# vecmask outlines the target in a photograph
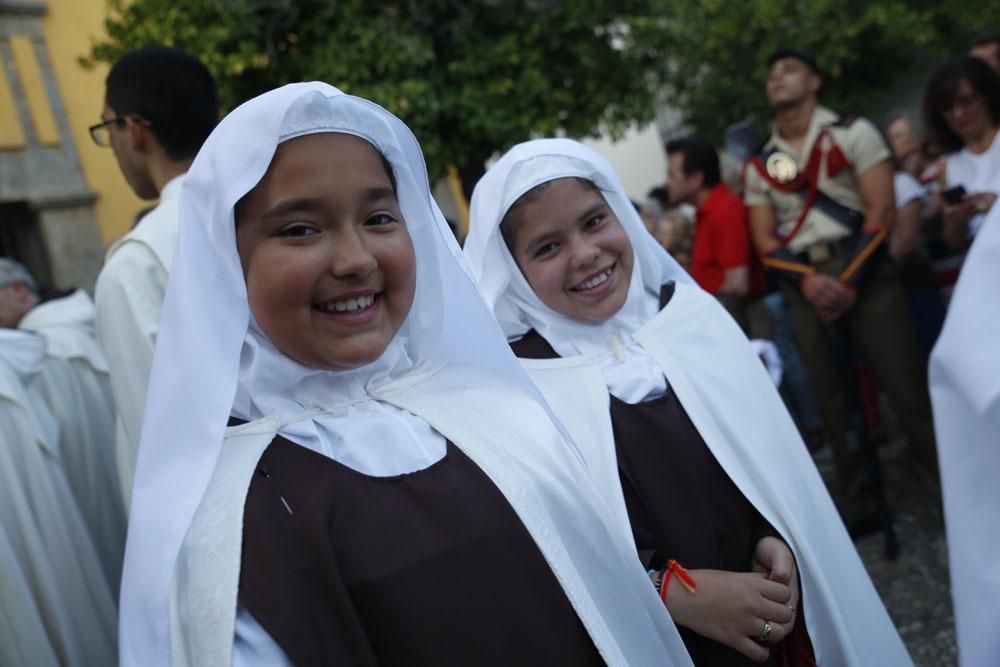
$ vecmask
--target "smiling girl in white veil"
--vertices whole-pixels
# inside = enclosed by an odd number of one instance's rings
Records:
[[[377,106],[319,83],[288,85],[247,102],[222,121],[194,161],[182,194],[180,238],[161,321],[137,468],[123,585],[120,633],[123,665],[334,664],[552,664],[687,665],[690,660],[638,564],[629,555],[628,535],[613,525],[576,452],[563,438],[514,360],[460,260],[460,254],[430,193],[419,145],[403,123]]]
[[[634,546],[698,665],[743,665],[758,662],[785,665],[906,665],[910,660],[853,547],[816,470],[764,368],[737,327],[710,294],[702,292],[644,228],[612,167],[593,151],[570,139],[541,139],[514,146],[477,183],[471,203],[471,229],[464,248],[473,274],[518,356],[583,455],[591,475],[619,523],[633,534]]]

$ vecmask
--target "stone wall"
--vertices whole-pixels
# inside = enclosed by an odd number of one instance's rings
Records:
[[[0,0],[0,120],[5,126],[0,135],[0,204],[24,203],[33,214],[45,246],[51,286],[59,288],[76,287],[92,289],[103,255],[103,244],[92,206],[97,195],[87,186],[60,92],[56,84],[46,47],[42,21],[46,8],[45,3],[20,0]]]

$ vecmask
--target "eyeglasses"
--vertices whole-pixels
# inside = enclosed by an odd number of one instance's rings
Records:
[[[946,116],[953,115],[957,112],[964,112],[968,111],[976,105],[981,99],[981,95],[975,92],[958,95],[954,98],[951,104],[944,108],[942,113]]]
[[[95,144],[101,147],[110,147],[110,126],[113,125],[120,128],[124,126],[128,120],[148,126],[152,125],[149,121],[138,116],[132,115],[126,116],[117,116],[97,124],[93,125],[88,128],[91,137]]]
[[[113,124],[120,128],[126,123],[126,118],[117,116],[113,118],[91,126],[88,128],[91,137],[95,144],[101,147],[110,147],[110,130],[109,126]]]

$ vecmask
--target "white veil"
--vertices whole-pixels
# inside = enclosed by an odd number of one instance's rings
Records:
[[[602,157],[579,142],[567,139],[539,139],[517,145],[504,155],[484,176],[476,186],[471,203],[470,230],[464,249],[471,268],[488,303],[509,339],[516,339],[534,327],[561,356],[594,354],[603,358],[602,369],[611,392],[629,402],[636,402],[665,388],[662,374],[632,340],[631,335],[659,311],[658,298],[661,286],[670,280],[694,285],[690,277],[647,231],[611,165]],[[582,323],[557,313],[541,302],[527,282],[503,240],[500,225],[506,213],[521,196],[542,183],[568,177],[582,178],[595,184],[622,225],[633,248],[634,265],[626,302],[616,314],[602,324]],[[614,360],[613,338],[623,348]]]

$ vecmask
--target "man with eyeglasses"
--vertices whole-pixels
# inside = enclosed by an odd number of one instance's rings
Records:
[[[96,285],[97,335],[106,355],[118,415],[117,436],[117,458],[126,507],[129,501],[158,324],[179,225],[179,199],[184,175],[201,146],[219,120],[219,104],[215,82],[206,68],[196,57],[174,48],[151,46],[125,54],[111,69],[106,80],[105,103],[100,122],[89,129],[96,144],[111,148],[128,184],[142,200],[160,199],[157,205],[128,233],[110,247]]]
[[[856,535],[875,528],[885,516],[877,482],[877,458],[863,450],[863,440],[851,429],[851,416],[858,392],[852,369],[855,362],[852,348],[863,353],[884,390],[909,442],[917,474],[931,487],[937,478],[937,461],[924,368],[920,364],[910,313],[896,268],[886,258],[886,240],[895,216],[893,173],[889,150],[877,129],[866,118],[840,117],[817,103],[823,79],[812,55],[791,49],[780,49],[770,56],[766,93],[776,117],[771,137],[749,161],[745,173],[745,196],[754,243],[767,272],[780,286],[790,308],[796,341],[819,403],[834,455],[845,521]]]

